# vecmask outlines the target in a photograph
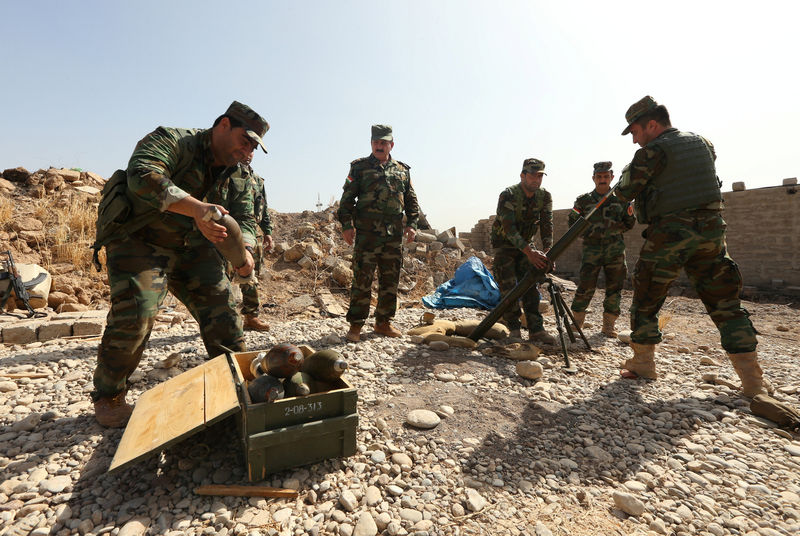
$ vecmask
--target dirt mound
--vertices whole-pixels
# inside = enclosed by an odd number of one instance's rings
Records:
[[[97,205],[105,179],[94,173],[76,169],[41,169],[32,173],[19,167],[5,170],[0,177],[0,251],[10,250],[16,262],[38,264],[46,268],[53,277],[50,305],[56,311],[108,308],[109,291],[105,270],[97,272],[92,265],[90,245],[94,242]],[[294,316],[341,315],[347,306],[351,273],[352,249],[341,238],[340,226],[335,218],[336,204],[317,212],[283,213],[270,209],[275,249],[265,254],[260,279],[260,292],[265,316],[283,319]],[[405,247],[405,259],[399,287],[400,306],[417,304],[420,298],[451,277],[455,269],[473,252],[459,243],[449,248],[444,241],[433,247],[434,236],[427,234],[428,243],[415,242]],[[165,306],[181,309],[182,305],[168,296]],[[478,256],[489,262],[483,251]],[[100,262],[105,261],[101,251]]]

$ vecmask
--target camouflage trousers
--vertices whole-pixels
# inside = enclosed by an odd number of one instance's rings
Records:
[[[258,235],[254,249],[253,256],[255,263],[254,272],[254,277],[252,282],[248,284],[240,284],[242,296],[241,313],[244,315],[258,315],[260,308],[260,302],[258,292],[258,274],[261,272],[263,252],[262,238]]]
[[[621,294],[627,274],[627,268],[624,241],[620,240],[605,244],[583,244],[579,283],[570,310],[577,312],[582,312],[586,310],[594,294],[601,269],[604,271],[606,288],[603,304],[603,312],[619,315]]]
[[[210,357],[224,353],[223,346],[236,351],[245,351],[245,345],[241,318],[236,311],[230,282],[225,273],[225,265],[216,249],[210,244],[192,248],[167,248],[151,244],[135,238],[110,243],[106,247],[108,276],[111,289],[111,306],[98,352],[98,361],[94,374],[93,400],[127,390],[127,379],[137,367],[152,330],[158,310],[168,290],[185,305],[198,323],[202,339]]]
[[[521,250],[510,248],[499,248],[494,251],[493,274],[503,297],[509,293],[533,266]],[[521,328],[520,314],[521,316],[520,301],[524,312],[529,332],[532,333],[543,330],[543,318],[538,309],[540,301],[538,285],[534,285],[515,303],[506,310],[502,317],[509,329],[513,330]]]
[[[377,267],[378,289],[378,299],[374,314],[377,323],[390,321],[395,316],[397,305],[397,290],[402,263],[402,236],[386,236],[358,231],[356,235],[353,258],[353,277],[351,286],[350,303],[346,318],[349,323],[364,323],[369,315],[372,282]]]
[[[696,211],[693,215],[667,216],[646,229],[646,239],[634,272],[634,294],[631,315],[632,341],[641,344],[659,343],[663,337],[658,326],[658,313],[664,302],[670,284],[676,279],[683,268],[721,334],[721,344],[728,353],[740,353],[754,351],[757,344],[754,327],[749,319],[749,313],[742,308],[739,296],[742,286],[742,279],[737,265],[727,253],[725,234],[726,225],[720,214]]]

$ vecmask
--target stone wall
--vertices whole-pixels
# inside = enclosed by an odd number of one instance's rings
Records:
[[[740,267],[745,285],[762,289],[800,291],[800,194],[798,185],[787,179],[784,186],[768,187],[750,190],[723,192],[726,207],[724,217],[728,225],[728,247],[730,254]],[[556,274],[576,281],[580,265],[580,241],[576,241],[558,260]],[[645,226],[638,224],[625,235],[629,273],[633,268],[643,241],[641,233]],[[492,218],[480,220],[468,235],[475,248],[490,251],[489,233]],[[554,210],[554,235],[556,240],[566,232],[569,209]],[[688,284],[686,276],[682,273],[679,283]]]

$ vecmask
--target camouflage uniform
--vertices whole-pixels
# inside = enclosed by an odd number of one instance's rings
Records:
[[[402,265],[403,213],[406,217],[406,226],[416,229],[419,212],[418,201],[410,180],[409,166],[391,158],[383,164],[373,155],[352,161],[337,214],[343,231],[355,228],[356,232],[353,259],[353,278],[351,288],[350,304],[346,318],[350,324],[363,324],[369,314],[372,281],[376,267],[378,272],[378,300],[374,315],[377,323],[387,322],[395,316],[397,302],[397,288]]]
[[[528,246],[536,232],[540,232],[543,250],[548,251],[553,246],[553,227],[552,198],[549,192],[539,187],[531,197],[527,197],[521,183],[505,189],[499,196],[497,212],[491,231],[491,242],[494,249],[493,275],[503,295],[511,291],[532,267],[522,250]],[[543,319],[538,309],[540,297],[537,286],[533,286],[521,298],[529,332],[533,333],[543,330]],[[515,303],[503,315],[503,319],[510,330],[520,329],[520,303]]]
[[[240,167],[211,167],[214,159],[211,149],[212,130],[191,130],[160,127],[138,142],[127,168],[127,194],[132,209],[126,225],[136,230],[110,240],[96,243],[98,247],[106,246],[111,307],[98,353],[98,363],[94,373],[93,400],[117,395],[127,389],[127,379],[138,365],[154,324],[156,314],[168,290],[186,306],[197,322],[208,354],[212,356],[222,353],[224,347],[241,351],[245,350],[241,318],[235,310],[235,304],[221,254],[197,228],[192,218],[167,211],[170,205],[189,196],[206,202],[225,206],[240,225],[245,244],[255,245],[255,222],[253,218],[253,194],[245,179],[235,175]],[[239,103],[234,103],[225,115],[230,114]]]
[[[254,272],[255,276],[253,282],[246,284],[241,284],[242,300],[241,311],[243,315],[257,315],[260,309],[260,302],[258,292],[258,282],[257,275],[261,273],[263,258],[263,236],[272,234],[272,227],[267,205],[264,179],[253,171],[249,165],[244,168],[245,172],[245,177],[249,179],[253,191],[254,205],[254,217],[256,224],[256,240],[253,255],[255,263]]]
[[[721,344],[726,351],[734,354],[754,351],[758,342],[747,311],[741,307],[739,296],[742,286],[742,279],[737,265],[727,253],[725,234],[726,225],[721,215],[722,203],[717,185],[717,200],[646,219],[648,226],[644,233],[646,239],[634,272],[634,295],[631,310],[632,341],[639,344],[657,344],[663,337],[658,326],[658,313],[664,302],[669,287],[683,267],[721,335]],[[637,205],[643,203],[643,215],[646,211],[648,200],[655,199],[657,192],[650,186],[669,165],[667,154],[660,144],[664,138],[679,135],[692,140],[701,140],[707,146],[707,164],[713,169],[715,155],[712,144],[700,136],[669,128],[636,152],[629,168],[629,177],[615,192],[623,200],[636,200]]]
[[[618,315],[620,311],[620,301],[621,293],[627,273],[623,233],[633,228],[635,221],[631,204],[620,201],[613,193],[589,221],[591,225],[582,237],[583,243],[579,283],[571,307],[571,311],[582,312],[586,310],[594,294],[600,270],[604,270],[606,286],[603,307],[604,312]],[[580,216],[588,214],[597,204],[603,196],[595,190],[577,198],[568,218],[568,225],[573,225]]]

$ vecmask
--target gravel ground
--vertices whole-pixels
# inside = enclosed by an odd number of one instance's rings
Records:
[[[464,534],[585,535],[607,534],[778,535],[800,533],[800,439],[750,414],[747,401],[737,396],[738,380],[719,346],[718,334],[696,299],[674,298],[665,306],[666,337],[657,357],[661,377],[656,382],[621,380],[616,365],[632,351],[622,343],[599,336],[600,311],[589,312],[586,331],[595,352],[573,343],[569,354],[579,373],[564,374],[558,349],[548,348],[539,359],[545,374],[536,382],[517,375],[514,361],[458,347],[439,352],[412,342],[410,338],[388,339],[366,333],[361,344],[344,343],[344,319],[308,319],[274,322],[268,334],[247,333],[249,348],[260,349],[285,341],[341,351],[351,364],[348,380],[359,389],[358,453],[348,458],[331,460],[271,475],[264,484],[298,489],[297,500],[198,496],[192,490],[202,483],[246,484],[247,479],[232,417],[119,473],[105,473],[123,432],[96,425],[89,398],[97,341],[59,340],[22,346],[0,346],[0,375],[46,373],[47,378],[0,378],[0,535],[82,534],[86,535],[203,534],[460,535]],[[796,363],[799,313],[796,306],[746,303],[761,334],[759,356],[781,399],[798,406],[800,375]],[[193,321],[171,322],[167,318],[154,333],[127,399],[132,402],[154,385],[203,362],[204,354]],[[428,409],[443,417],[437,427],[423,431],[407,424],[410,411]],[[405,307],[398,312],[397,325],[406,330],[415,325],[423,310]],[[437,312],[441,319],[480,318],[484,312],[463,309]],[[160,368],[165,357],[179,351],[182,359],[173,368]]]

